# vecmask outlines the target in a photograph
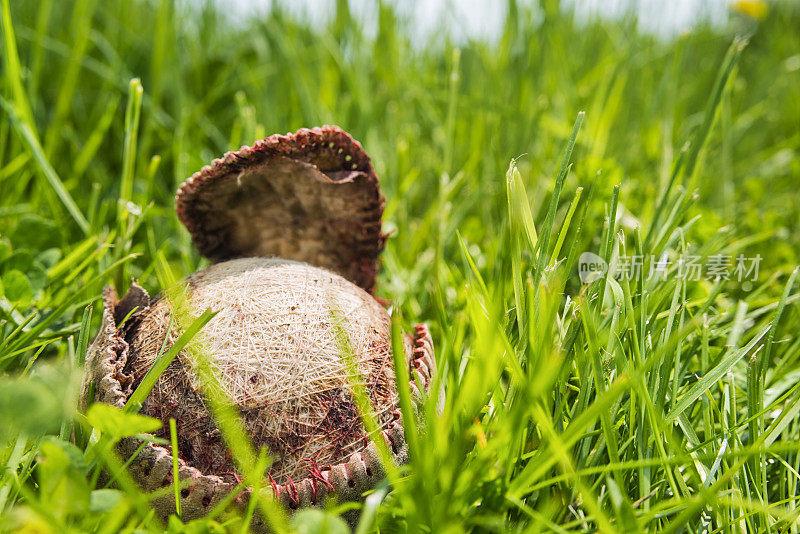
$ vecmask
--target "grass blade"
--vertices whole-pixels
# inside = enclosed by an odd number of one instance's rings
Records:
[[[728,372],[734,365],[754,348],[761,339],[769,330],[770,326],[767,326],[754,336],[752,340],[744,347],[734,351],[724,358],[712,369],[690,388],[688,392],[682,396],[665,418],[666,423],[670,424],[684,411]]]
[[[0,105],[8,116],[11,123],[26,147],[35,162],[40,172],[50,185],[79,228],[85,233],[89,232],[89,224],[53,167],[48,160],[35,134],[27,122],[23,121],[13,105],[0,95]]]

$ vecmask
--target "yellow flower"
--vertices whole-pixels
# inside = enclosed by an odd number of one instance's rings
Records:
[[[732,3],[733,9],[749,17],[760,20],[764,19],[768,10],[767,2],[763,0],[738,0]]]

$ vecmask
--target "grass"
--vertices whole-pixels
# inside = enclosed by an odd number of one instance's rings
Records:
[[[0,149],[0,458],[0,528],[34,531],[241,530],[252,519],[253,506],[241,517],[221,509],[210,519],[160,524],[113,451],[114,440],[150,429],[151,420],[97,406],[84,415],[75,406],[85,348],[99,326],[101,288],[113,282],[122,293],[134,278],[153,293],[204,266],[173,212],[176,185],[216,156],[268,134],[326,123],[339,124],[361,140],[373,159],[388,203],[383,225],[390,231],[378,293],[392,301],[398,332],[417,320],[429,323],[435,340],[444,408],[438,413],[432,400],[421,414],[425,431],[410,434],[411,463],[366,499],[357,532],[423,531],[798,532],[800,491],[800,353],[797,266],[800,262],[800,33],[800,11],[794,3],[775,1],[760,21],[734,9],[725,28],[702,26],[667,42],[639,33],[631,18],[578,22],[554,0],[535,8],[508,0],[506,22],[497,42],[469,41],[456,46],[444,32],[421,41],[391,5],[379,3],[375,22],[359,21],[341,0],[326,26],[316,29],[276,7],[264,18],[232,21],[209,3],[190,11],[174,0],[3,2]],[[670,260],[662,277],[580,280],[577,260],[588,250],[614,266],[635,255]],[[706,265],[740,255],[761,258],[758,274],[745,280],[679,277],[681,254]],[[261,502],[275,529],[319,532],[345,528],[335,506],[286,518]],[[236,441],[254,474],[268,461]]]

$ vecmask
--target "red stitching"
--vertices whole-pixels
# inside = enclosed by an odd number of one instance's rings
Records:
[[[386,236],[380,232],[380,222],[385,202],[384,198],[380,193],[378,179],[370,160],[360,143],[337,126],[324,126],[310,129],[302,128],[295,133],[277,134],[255,142],[249,147],[245,145],[238,150],[225,153],[222,158],[217,158],[187,179],[179,188],[175,197],[177,215],[193,236],[204,226],[194,220],[191,211],[192,197],[206,185],[215,183],[230,173],[238,172],[245,166],[258,163],[271,157],[287,155],[301,159],[314,152],[335,150],[340,157],[350,156],[350,169],[362,171],[375,187],[375,213],[369,216],[374,219],[375,228],[367,228],[367,232],[354,247],[354,264],[360,264],[360,278],[356,283],[366,289],[370,294],[374,294],[378,267],[377,260],[385,245]],[[198,243],[198,248],[203,254],[211,253],[211,249],[205,250],[207,243]]]
[[[290,506],[295,508],[299,506],[300,502],[299,493],[291,477],[287,477],[288,481],[285,487],[287,491],[290,502]]]
[[[412,350],[412,357],[410,362],[409,377],[414,380],[413,370],[417,370],[423,380],[424,385],[427,387],[432,376],[432,370],[426,363],[424,367],[421,365],[424,363],[422,359],[426,356],[430,356],[430,351],[428,347],[429,330],[426,325],[422,324],[415,325],[414,346]]]
[[[270,473],[268,473],[268,475],[269,481],[274,493],[275,499],[277,502],[279,499],[280,491],[280,487],[275,481]]]
[[[308,471],[312,480],[321,482],[330,490],[334,489],[333,485],[323,476],[322,471],[315,460],[311,458],[304,459],[310,464],[307,468]]]

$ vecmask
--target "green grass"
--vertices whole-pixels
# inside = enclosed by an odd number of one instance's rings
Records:
[[[331,21],[320,31],[278,9],[262,19],[232,21],[205,4],[190,13],[171,0],[41,0],[29,2],[3,0],[0,93],[0,472],[0,529],[42,532],[162,530],[112,447],[117,438],[149,430],[150,420],[97,407],[84,416],[75,411],[84,350],[99,326],[102,287],[113,282],[122,293],[134,278],[153,294],[204,265],[173,212],[176,185],[216,156],[266,135],[327,123],[339,124],[361,141],[373,159],[387,199],[384,228],[390,231],[378,293],[392,301],[398,332],[416,321],[429,323],[435,340],[444,408],[439,414],[431,401],[421,413],[425,431],[410,433],[411,462],[367,499],[358,532],[412,531],[798,532],[800,487],[800,352],[797,266],[800,262],[800,15],[797,3],[776,1],[759,22],[735,11],[728,28],[704,27],[667,42],[637,33],[634,20],[577,22],[553,0],[534,8],[511,1],[499,42],[470,41],[457,48],[444,32],[421,42],[393,8],[381,3],[372,29],[339,1]],[[611,262],[638,254],[651,257],[691,255],[708,264],[716,255],[762,257],[755,281],[683,279],[672,262],[664,279],[602,279],[582,285],[577,260],[587,250]],[[277,530],[302,527],[311,532],[342,527],[336,506],[287,518],[260,502]],[[169,528],[241,530],[252,519],[254,505],[241,517],[224,511],[186,527],[174,516]],[[267,458],[234,439],[255,484]]]

